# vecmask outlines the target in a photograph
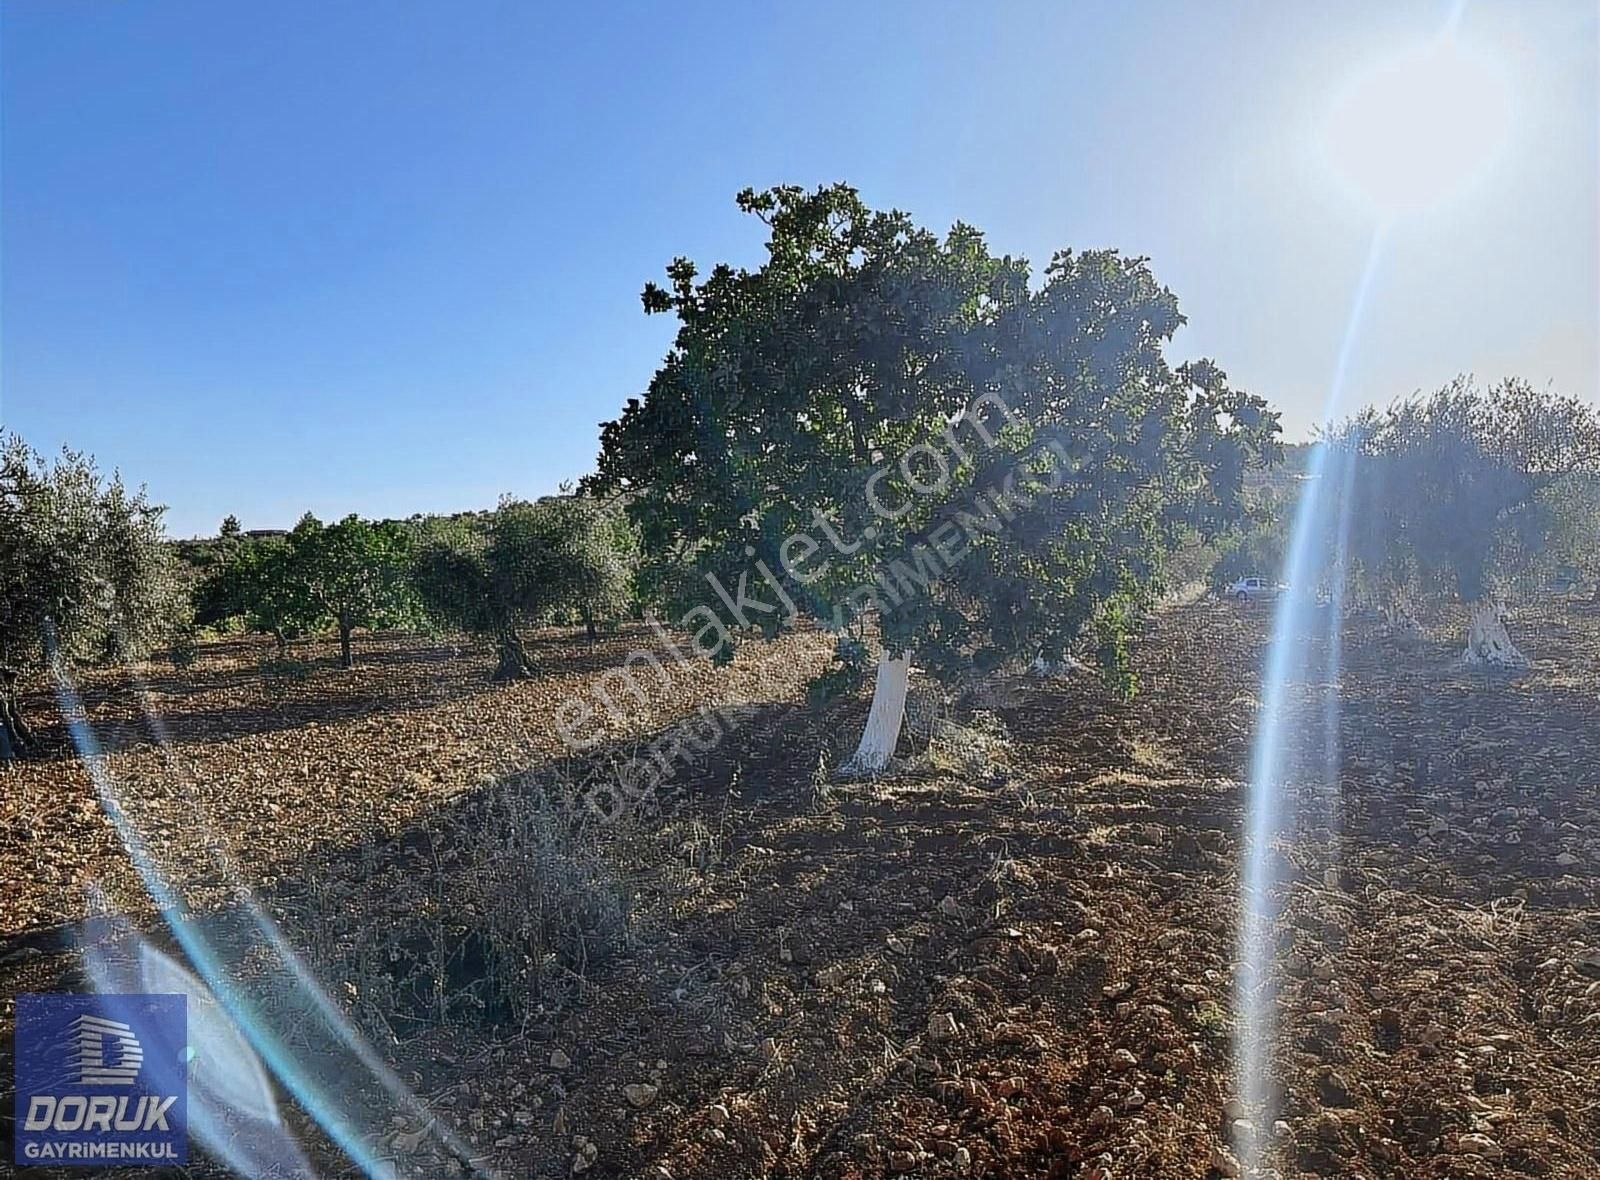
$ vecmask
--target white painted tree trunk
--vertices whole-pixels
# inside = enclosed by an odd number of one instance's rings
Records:
[[[1528,666],[1529,661],[1510,639],[1500,607],[1495,603],[1486,601],[1479,604],[1474,610],[1469,628],[1467,646],[1462,658],[1465,665],[1504,668],[1522,668]]]
[[[893,659],[885,652],[879,658],[873,696],[863,733],[856,751],[839,769],[840,776],[852,776],[879,773],[887,768],[895,750],[903,723],[911,669],[909,653]]]

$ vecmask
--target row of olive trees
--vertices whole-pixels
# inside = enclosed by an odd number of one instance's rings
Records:
[[[291,639],[331,631],[338,635],[343,666],[354,665],[354,637],[358,629],[452,627],[493,640],[500,656],[497,676],[525,676],[534,671],[521,640],[524,629],[542,622],[584,623],[589,635],[634,609],[635,534],[621,510],[583,497],[555,496],[531,502],[507,500],[492,512],[451,519],[417,518],[405,523],[368,521],[352,515],[327,526],[309,514],[285,535],[249,537],[230,518],[213,541],[173,543],[165,537],[161,508],[114,476],[103,478],[90,458],[70,451],[49,462],[12,434],[0,434],[0,763],[33,753],[39,739],[20,708],[18,688],[57,659],[62,666],[139,659],[165,644],[184,651],[200,628],[241,627],[276,638],[280,653]]]
[[[54,661],[72,662],[138,658],[165,640],[187,608],[174,554],[163,538],[160,507],[150,504],[142,491],[130,491],[116,475],[105,480],[88,457],[67,451],[49,462],[12,433],[0,433],[0,763],[33,752],[38,740],[17,704],[18,682]]]

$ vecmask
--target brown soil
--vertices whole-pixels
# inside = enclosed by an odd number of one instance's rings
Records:
[[[597,1177],[1203,1177],[1225,1170],[1244,787],[1268,614],[1228,603],[1166,612],[1136,654],[1142,694],[1123,705],[1086,676],[1009,682],[989,705],[1011,740],[966,763],[946,749],[879,783],[834,784],[816,770],[838,763],[866,702],[806,710],[802,685],[828,659],[828,639],[811,633],[743,650],[731,668],[680,670],[607,739],[620,750],[709,704],[740,703],[737,725],[615,841],[632,892],[630,949],[592,964],[557,1005],[514,1024],[453,1019],[379,1039],[381,1052],[485,1168],[509,1177],[569,1175],[587,1140]],[[1279,1176],[1600,1176],[1600,615],[1574,606],[1519,620],[1516,634],[1536,666],[1513,679],[1482,678],[1452,667],[1453,642],[1398,648],[1362,621],[1347,633],[1337,794],[1308,774],[1292,788],[1298,827],[1274,849],[1281,1016],[1273,1054],[1282,1128],[1258,1128]],[[477,798],[564,770],[553,713],[644,640],[628,633],[592,645],[551,633],[536,645],[546,676],[525,684],[489,686],[487,655],[411,640],[371,639],[348,674],[320,647],[307,674],[262,678],[263,647],[217,644],[189,673],[150,673],[146,712],[118,676],[95,678],[88,704],[124,805],[201,918],[249,884],[298,945],[315,943],[308,892],[352,906],[400,903],[417,832],[467,825]],[[123,913],[153,917],[80,763],[64,755],[0,773],[0,987],[8,995],[73,982],[74,953],[62,949],[95,883]],[[383,1109],[374,1123],[403,1174],[449,1174],[407,1118]],[[637,1108],[622,1087],[655,1087]]]

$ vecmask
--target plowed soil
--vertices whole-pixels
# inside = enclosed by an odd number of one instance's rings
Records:
[[[1064,1177],[1179,1178],[1234,1174],[1251,1138],[1276,1176],[1600,1176],[1600,612],[1561,603],[1517,619],[1513,631],[1535,663],[1527,673],[1489,678],[1456,668],[1453,618],[1402,646],[1372,621],[1350,620],[1337,699],[1339,774],[1294,773],[1288,789],[1294,824],[1273,849],[1277,992],[1269,1112],[1234,1108],[1235,991],[1247,772],[1270,616],[1265,608],[1205,603],[1162,612],[1135,654],[1142,692],[1124,704],[1084,672],[1046,680],[1020,675],[953,704],[930,753],[908,733],[903,768],[872,783],[830,779],[867,707],[864,697],[808,709],[803,685],[828,662],[830,640],[814,633],[742,648],[732,667],[678,666],[605,731],[602,754],[634,751],[705,706],[724,706],[723,735],[603,836],[626,893],[626,943],[520,1014],[411,1011],[376,1025],[355,981],[327,977],[318,931],[396,923],[416,905],[408,881],[450,898],[439,832],[466,839],[486,797],[596,773],[564,757],[552,723],[562,700],[583,695],[648,637],[634,630],[592,644],[552,631],[535,644],[545,675],[527,684],[489,685],[487,654],[418,639],[368,638],[354,672],[338,670],[327,647],[308,647],[290,672],[263,665],[268,649],[244,640],[210,646],[189,671],[88,676],[85,713],[106,748],[104,783],[165,880],[182,881],[183,920],[199,924],[250,894],[273,916],[422,1105],[401,1111],[355,1076],[346,1087],[373,1149],[404,1176],[464,1174],[425,1124],[452,1128],[475,1167],[503,1177]],[[91,906],[125,914],[171,947],[102,802],[58,725],[53,757],[0,772],[0,991],[12,993],[72,985]],[[327,1174],[351,1173],[301,1111],[289,1117]]]

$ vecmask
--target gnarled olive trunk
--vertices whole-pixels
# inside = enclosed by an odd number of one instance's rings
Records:
[[[341,611],[338,621],[338,626],[341,651],[341,663],[343,668],[350,669],[354,666],[352,643],[353,626],[347,614]]]
[[[0,670],[0,763],[22,758],[37,751],[37,739],[22,717],[18,703],[15,688],[15,674],[8,670]]]
[[[530,678],[535,674],[534,662],[527,652],[519,635],[514,627],[506,626],[501,628],[496,637],[498,664],[492,678],[496,681]]]
[[[1505,624],[1503,611],[1499,604],[1486,600],[1475,604],[1468,630],[1467,644],[1462,660],[1465,665],[1501,668],[1522,668],[1528,666],[1528,659],[1511,640]]]

